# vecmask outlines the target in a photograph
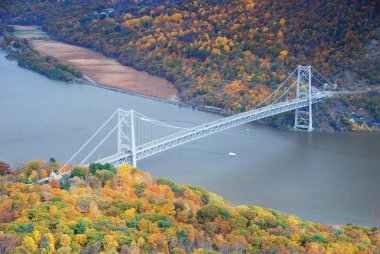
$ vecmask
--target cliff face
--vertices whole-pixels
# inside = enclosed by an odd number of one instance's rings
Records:
[[[342,94],[324,100],[323,102],[313,105],[313,126],[316,131],[326,132],[345,131],[380,131],[380,91],[374,91],[374,92]],[[263,123],[265,123],[279,127],[293,128],[294,122],[294,112],[288,112],[270,118]]]
[[[361,94],[359,93],[347,95],[342,95],[326,100],[322,105],[315,105],[314,110],[314,118],[317,128],[321,131],[366,131],[378,131],[380,128],[380,94],[378,90],[377,92],[373,92]]]

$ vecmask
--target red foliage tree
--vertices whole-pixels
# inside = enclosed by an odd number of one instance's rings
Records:
[[[53,179],[50,183],[50,185],[54,188],[59,188],[60,186],[60,184],[57,180]]]
[[[0,175],[5,175],[10,173],[10,165],[2,161],[0,161]]]

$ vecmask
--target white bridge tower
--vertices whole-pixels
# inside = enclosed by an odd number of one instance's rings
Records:
[[[303,108],[297,108],[295,111],[295,118],[294,129],[301,129],[306,130],[310,132],[313,130],[312,119],[312,82],[311,84],[312,79],[311,66],[303,66],[299,65],[297,68],[296,98],[299,99],[308,98],[308,105]]]
[[[117,152],[119,153],[130,152],[132,156],[132,166],[135,167],[137,166],[136,153],[135,129],[134,118],[134,111],[132,110],[126,111],[119,109],[118,110],[118,137]]]

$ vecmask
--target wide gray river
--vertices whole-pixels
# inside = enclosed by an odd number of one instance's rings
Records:
[[[375,210],[380,210],[380,133],[307,133],[276,129],[264,126],[249,124],[226,131],[162,153],[138,162],[138,168],[149,172],[155,177],[167,177],[179,183],[199,186],[219,194],[234,204],[258,205],[297,215],[303,219],[324,223],[339,224],[351,223],[370,226],[379,226],[372,215]],[[34,159],[47,159],[51,156],[64,163],[74,153],[117,108],[132,109],[156,119],[184,126],[195,125],[220,118],[221,116],[127,94],[91,86],[53,81],[33,72],[18,67],[16,62],[6,60],[0,51],[0,159],[14,165]],[[116,139],[112,139],[94,156],[99,158],[114,151],[116,146]],[[237,156],[227,156],[229,152],[237,153]]]

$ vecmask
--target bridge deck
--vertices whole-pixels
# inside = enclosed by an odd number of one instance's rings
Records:
[[[242,113],[227,117],[195,127],[177,133],[154,141],[140,146],[136,147],[136,160],[139,160],[169,149],[218,132],[247,123],[254,121],[277,114],[308,106],[308,98],[300,98],[274,104]],[[132,155],[129,151],[124,153],[118,153],[97,161],[101,163],[113,163],[117,166],[126,163],[131,163],[132,159]],[[313,94],[312,104],[318,102],[329,95],[328,94],[322,93]]]

